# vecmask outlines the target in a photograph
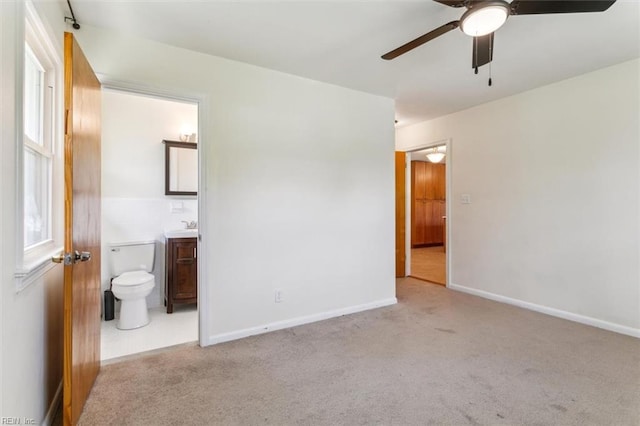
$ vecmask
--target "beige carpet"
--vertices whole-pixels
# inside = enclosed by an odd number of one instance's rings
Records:
[[[446,285],[446,255],[443,246],[435,246],[433,247],[415,248],[411,250],[411,276],[417,278],[439,284]]]
[[[640,340],[479,298],[409,278],[398,281],[398,305],[342,317],[205,348],[186,347],[105,366],[99,376],[81,418],[81,425],[427,425],[638,425],[640,421]]]

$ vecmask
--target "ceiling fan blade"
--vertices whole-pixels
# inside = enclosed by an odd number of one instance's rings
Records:
[[[473,38],[472,66],[472,68],[477,68],[488,63],[492,61],[494,42],[494,33],[491,33],[484,36],[476,37]]]
[[[382,59],[389,60],[393,59],[421,45],[458,27],[459,25],[459,21],[452,21],[425,34],[393,50],[383,55],[382,54]]]
[[[546,14],[569,13],[594,12],[601,12],[607,10],[617,0],[514,0],[510,5],[512,15]]]
[[[465,6],[466,3],[469,3],[465,0],[433,0],[444,5],[452,7],[456,7],[456,8]]]

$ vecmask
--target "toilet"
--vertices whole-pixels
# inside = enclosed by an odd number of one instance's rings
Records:
[[[135,242],[109,244],[109,268],[112,279],[111,284],[111,289],[115,297],[121,301],[120,314],[115,327],[124,330],[140,328],[150,323],[146,299],[155,286],[155,277],[150,273],[153,269],[155,257],[155,241]]]

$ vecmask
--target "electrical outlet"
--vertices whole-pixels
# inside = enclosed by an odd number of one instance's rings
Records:
[[[274,296],[275,303],[279,303],[283,302],[284,298],[283,290],[279,289],[276,289],[275,292],[275,298]]]
[[[461,194],[461,203],[464,204],[471,204],[471,195],[469,194]]]

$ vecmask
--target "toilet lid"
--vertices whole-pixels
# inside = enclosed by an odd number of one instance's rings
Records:
[[[120,286],[134,286],[144,284],[154,279],[154,276],[150,274],[145,271],[133,271],[131,272],[126,272],[119,276],[115,278],[112,282],[112,284]]]

